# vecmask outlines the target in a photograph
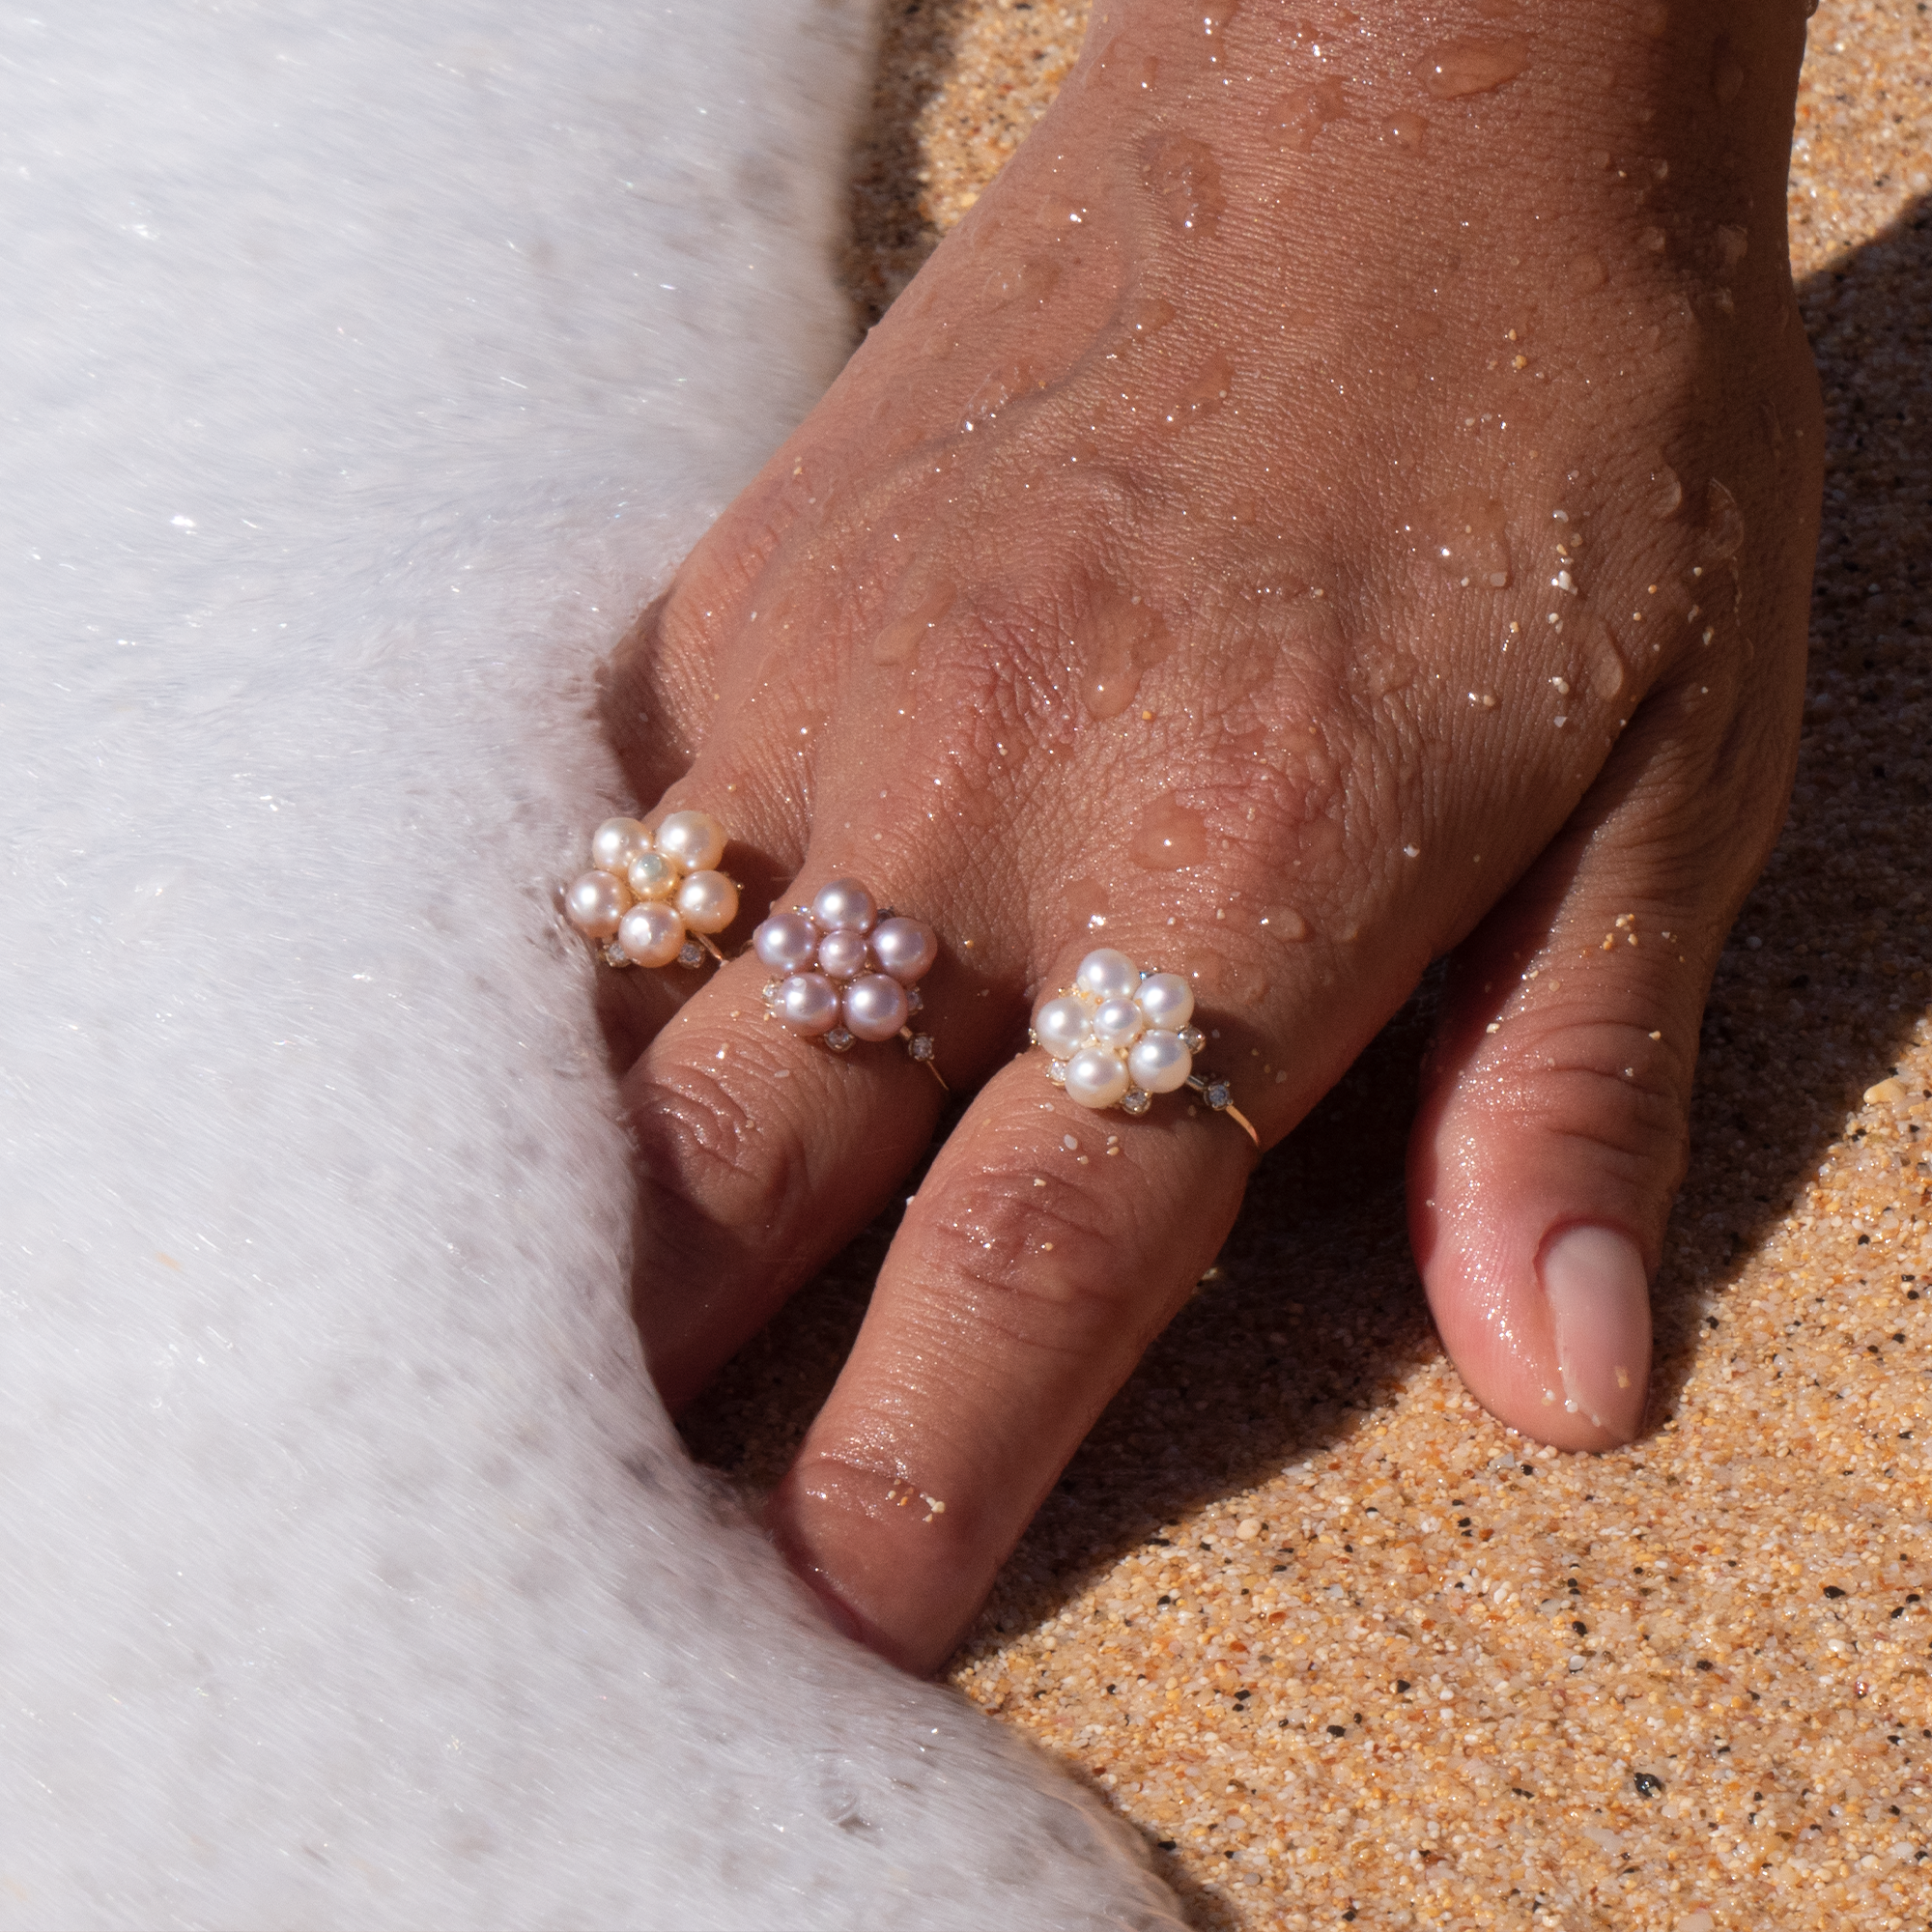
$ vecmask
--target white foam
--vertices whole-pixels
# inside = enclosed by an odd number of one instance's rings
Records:
[[[1172,1923],[1122,1832],[1032,1752],[949,1693],[900,1678],[831,1634],[682,1452],[642,1378],[626,1309],[627,1156],[590,1009],[588,958],[559,933],[552,891],[619,786],[591,714],[591,672],[665,571],[831,375],[850,326],[832,280],[845,138],[867,62],[854,0],[214,5],[75,3],[0,19],[0,1925],[901,1926]]]

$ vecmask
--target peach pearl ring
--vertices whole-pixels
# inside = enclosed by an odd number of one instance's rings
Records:
[[[1206,1039],[1191,1023],[1194,997],[1186,980],[1179,975],[1141,969],[1126,953],[1100,948],[1081,960],[1072,988],[1046,1002],[1035,1016],[1031,1038],[1047,1052],[1046,1077],[1079,1104],[1095,1111],[1117,1106],[1134,1117],[1148,1113],[1155,1094],[1190,1089],[1213,1111],[1229,1115],[1259,1147],[1257,1130],[1233,1103],[1229,1083],[1197,1073],[1192,1063]]]
[[[738,913],[738,886],[718,868],[726,843],[726,832],[715,817],[698,810],[668,813],[653,833],[636,818],[612,817],[598,827],[591,839],[591,868],[573,880],[565,894],[565,912],[573,926],[600,947],[603,958],[611,966],[700,966],[705,955],[724,959],[710,936],[727,928]]]
[[[915,1033],[908,1022],[923,1007],[917,983],[937,960],[938,943],[932,928],[920,921],[879,911],[870,893],[857,880],[843,877],[825,885],[809,905],[772,913],[754,931],[752,944],[758,959],[776,975],[763,988],[769,1016],[801,1034],[818,1037],[832,1050],[842,1054],[858,1042],[903,1038],[910,1058],[926,1066],[944,1089],[946,1084],[934,1063],[935,1043],[929,1035]]]

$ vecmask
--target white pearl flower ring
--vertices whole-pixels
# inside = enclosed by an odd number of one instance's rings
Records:
[[[944,1089],[946,1084],[934,1062],[935,1044],[930,1036],[913,1031],[908,1022],[923,1005],[917,983],[937,960],[936,933],[923,922],[879,911],[870,893],[859,881],[845,877],[823,886],[810,904],[774,913],[755,929],[752,943],[758,959],[777,976],[763,987],[769,1016],[805,1036],[820,1037],[833,1052],[847,1052],[856,1041],[884,1041],[896,1036],[906,1042],[909,1057],[926,1066]]]
[[[726,831],[715,817],[696,810],[668,814],[652,834],[639,820],[615,816],[599,826],[591,839],[592,867],[572,882],[565,895],[565,912],[575,928],[599,946],[604,959],[612,966],[663,967],[674,962],[695,969],[706,955],[724,959],[710,936],[727,928],[739,911],[739,888],[718,867],[726,844]]]
[[[1229,1115],[1259,1147],[1258,1131],[1233,1103],[1229,1084],[1195,1072],[1192,1060],[1206,1042],[1192,1024],[1193,994],[1186,980],[1176,974],[1144,970],[1119,950],[1099,949],[1082,959],[1072,988],[1044,1003],[1035,1017],[1031,1037],[1047,1052],[1046,1076],[1079,1104],[1096,1110],[1117,1106],[1136,1117],[1149,1111],[1153,1095],[1190,1088],[1214,1111]]]

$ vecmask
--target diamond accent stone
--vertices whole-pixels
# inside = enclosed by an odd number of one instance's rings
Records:
[[[762,997],[769,1003],[775,1003],[780,995],[782,985],[781,980],[774,980],[765,983],[762,989]]]
[[[1065,1086],[1066,1075],[1065,1063],[1057,1059],[1049,1058],[1045,1067],[1045,1075],[1051,1083],[1061,1087]]]
[[[918,1062],[930,1062],[934,1057],[936,1050],[936,1043],[932,1037],[924,1035],[915,1035],[908,1043],[907,1053],[911,1059]]]
[[[703,963],[705,955],[702,948],[695,941],[688,941],[677,955],[677,963],[688,969],[697,968]]]
[[[917,986],[906,988],[907,1010],[915,1015],[923,1010],[923,1003],[922,994]]]
[[[625,967],[631,963],[616,941],[612,940],[605,945],[602,950],[602,956],[607,964],[613,967]]]
[[[1205,1036],[1196,1028],[1189,1026],[1180,1030],[1178,1037],[1190,1054],[1198,1054],[1206,1044]]]
[[[1151,1097],[1146,1091],[1131,1088],[1122,1098],[1119,1103],[1122,1111],[1134,1116],[1145,1114],[1151,1105]]]
[[[843,1053],[849,1050],[855,1042],[855,1036],[845,1029],[841,1027],[831,1030],[823,1036],[824,1044],[831,1050],[838,1053]]]
[[[1232,1103],[1232,1090],[1226,1082],[1217,1081],[1210,1084],[1205,1089],[1204,1097],[1208,1105],[1212,1109],[1218,1111],[1226,1108]]]

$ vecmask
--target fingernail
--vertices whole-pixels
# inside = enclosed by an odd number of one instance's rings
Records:
[[[1622,1442],[1634,1439],[1641,1424],[1650,1362],[1651,1325],[1648,1279],[1640,1251],[1626,1235],[1608,1228],[1573,1225],[1547,1243],[1540,1272],[1553,1319],[1558,1363],[1568,1411],[1582,1414]]]

